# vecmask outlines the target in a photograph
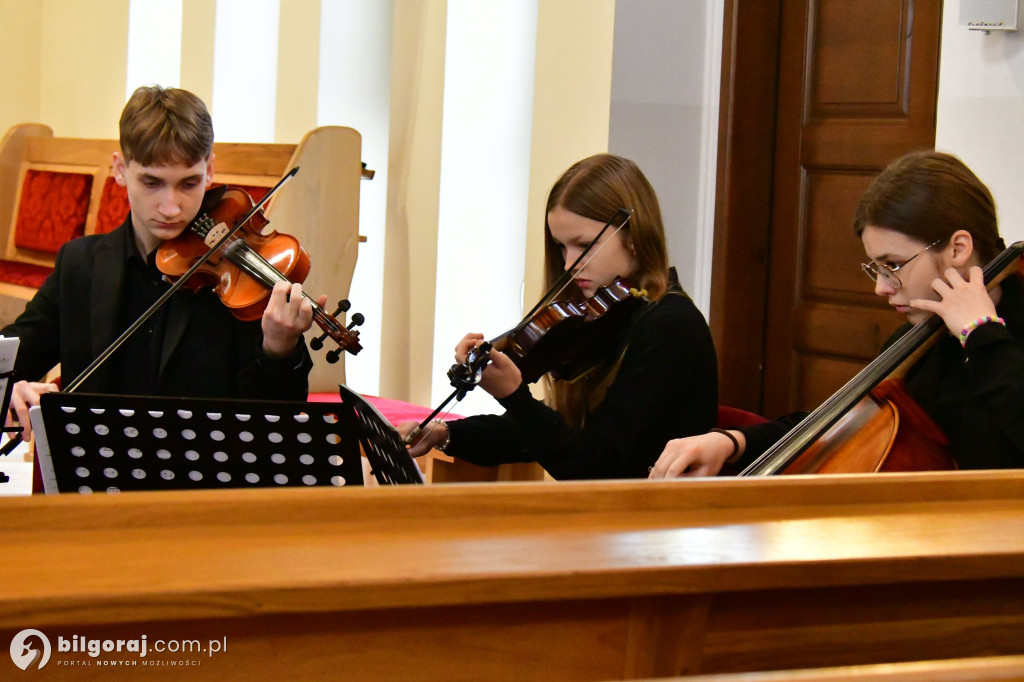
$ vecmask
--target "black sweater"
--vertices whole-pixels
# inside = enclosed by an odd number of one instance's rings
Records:
[[[1024,285],[1019,277],[1010,277],[1002,283],[1002,297],[996,309],[1007,325],[986,324],[972,331],[964,348],[952,335],[946,335],[908,373],[905,380],[907,391],[949,437],[951,453],[961,469],[1000,469],[1024,467],[1024,323]],[[794,413],[768,423],[741,429],[747,439],[747,447],[739,465],[746,466],[778,440],[808,413]],[[896,331],[886,347],[912,328],[908,323]]]
[[[711,336],[703,316],[686,295],[670,293],[641,312],[625,333],[625,352],[618,372],[601,405],[585,417],[583,428],[570,428],[558,413],[533,397],[524,383],[516,392],[499,401],[506,414],[473,416],[449,423],[451,439],[447,453],[480,465],[490,466],[511,462],[537,462],[556,479],[644,478],[669,439],[704,433],[715,425],[717,412],[717,362]],[[623,345],[608,350],[618,358]]]

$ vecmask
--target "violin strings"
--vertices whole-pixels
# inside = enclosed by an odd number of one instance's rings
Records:
[[[291,282],[285,276],[241,238],[233,235],[227,244],[223,246],[222,251],[225,256],[248,274],[268,288],[272,288],[278,282]],[[328,314],[319,303],[305,292],[302,292],[302,297],[311,303],[314,316],[321,324],[329,326],[333,332],[340,332],[344,327]]]

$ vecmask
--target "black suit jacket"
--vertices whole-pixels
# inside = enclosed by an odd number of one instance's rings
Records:
[[[132,242],[130,217],[112,233],[78,238],[63,245],[57,255],[55,269],[15,322],[0,331],[5,336],[21,337],[15,368],[18,379],[37,380],[59,362],[63,384],[68,385],[130,325],[122,320],[125,295],[127,250]],[[262,352],[261,321],[243,322],[236,319],[211,290],[194,293],[183,289],[167,300],[168,315],[158,372],[157,395],[174,396],[292,400],[306,400],[308,386],[307,375],[312,363],[302,341],[291,356],[280,359],[270,358]],[[117,351],[78,388],[79,392],[112,393],[117,385],[118,359]]]

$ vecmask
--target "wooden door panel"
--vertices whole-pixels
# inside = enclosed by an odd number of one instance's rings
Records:
[[[863,362],[836,357],[801,354],[794,372],[795,391],[806,404],[817,406],[823,403],[834,393],[837,388],[841,387],[858,373],[864,366]]]
[[[852,228],[852,216],[859,199],[872,180],[873,175],[823,169],[810,169],[806,174],[806,193],[807,213],[803,262],[807,265],[804,269],[803,290],[805,298],[812,300],[829,300],[837,295],[853,294],[853,302],[863,305],[874,302],[869,288],[871,283],[850,255],[858,253],[861,245]]]
[[[782,0],[778,99],[765,346],[763,412],[770,416],[817,406],[877,355],[883,341],[903,321],[872,293],[873,288],[858,268],[864,252],[851,227],[856,202],[876,174],[891,161],[909,150],[933,147],[941,3],[936,0]]]
[[[811,303],[801,307],[794,315],[795,336],[801,341],[797,351],[799,355],[838,356],[849,358],[863,365],[863,358],[875,356],[884,342],[903,322],[903,318],[886,309],[874,309],[826,303]]]
[[[908,73],[904,67],[906,55],[907,1],[870,2],[870,11],[865,12],[864,0],[819,0],[810,6],[811,20],[814,24],[812,60],[808,79],[811,91],[808,110],[812,119],[833,119],[839,117],[904,117],[907,113]],[[871,68],[857,68],[867,64]]]

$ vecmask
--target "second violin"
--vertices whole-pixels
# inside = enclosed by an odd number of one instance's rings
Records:
[[[606,355],[610,345],[629,323],[635,313],[648,302],[644,293],[630,287],[622,278],[616,278],[612,283],[597,290],[594,295],[580,302],[564,300],[547,304],[514,328],[489,342],[494,349],[506,353],[519,368],[526,383],[532,383],[549,372],[555,379],[571,381],[578,378],[594,367]]]

